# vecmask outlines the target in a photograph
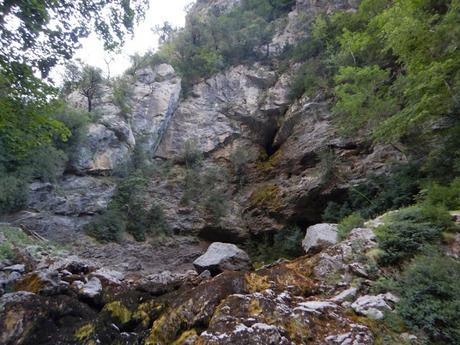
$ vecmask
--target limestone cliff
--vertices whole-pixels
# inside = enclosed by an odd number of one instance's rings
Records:
[[[401,153],[388,146],[370,145],[367,138],[357,135],[351,139],[344,139],[335,131],[328,98],[319,93],[315,96],[293,100],[289,97],[291,85],[298,69],[297,64],[281,69],[278,56],[286,45],[291,45],[309,35],[307,23],[320,13],[330,13],[338,9],[352,10],[358,4],[353,1],[312,1],[298,0],[287,17],[281,19],[270,44],[271,63],[253,63],[249,65],[236,65],[194,85],[186,97],[181,97],[181,80],[170,65],[161,64],[136,71],[128,80],[130,92],[128,104],[132,112],[125,114],[115,102],[111,85],[105,85],[99,98],[95,100],[94,111],[98,116],[97,121],[88,127],[86,139],[69,165],[66,175],[55,185],[35,183],[30,186],[31,196],[27,211],[13,217],[14,224],[23,224],[46,237],[61,240],[80,237],[82,226],[94,215],[103,211],[113,194],[117,181],[114,177],[128,165],[136,146],[143,148],[149,158],[158,162],[172,162],[174,172],[168,176],[152,176],[148,190],[151,199],[165,210],[167,222],[176,234],[199,236],[204,239],[242,242],[251,235],[279,231],[287,225],[295,224],[303,227],[319,221],[327,201],[339,198],[347,188],[373,174],[385,173],[389,162],[405,160]],[[214,188],[220,190],[226,200],[225,212],[217,220],[209,216],[209,210],[199,206],[200,197],[184,205],[186,167],[179,161],[189,143],[204,156],[198,174],[220,168]],[[191,13],[203,13],[213,10],[225,11],[236,5],[238,1],[198,1]],[[244,154],[244,172],[234,164],[234,156]],[[71,94],[70,102],[77,106],[85,103],[78,94]],[[244,184],[240,179],[244,173]]]

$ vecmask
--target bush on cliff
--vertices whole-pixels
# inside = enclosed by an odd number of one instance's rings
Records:
[[[387,216],[388,218],[385,224],[376,229],[376,233],[380,248],[383,252],[378,259],[379,263],[383,265],[394,265],[399,264],[406,260],[411,258],[418,253],[429,246],[440,244],[442,237],[442,233],[451,222],[449,213],[444,208],[435,208],[431,206],[413,206],[397,211],[397,212]]]
[[[397,291],[401,298],[396,307],[397,311],[412,330],[421,332],[429,338],[429,344],[437,345],[446,344],[457,344],[460,337],[460,283],[460,263],[454,259],[435,254],[433,255],[417,257],[411,265],[404,272],[398,286]]]

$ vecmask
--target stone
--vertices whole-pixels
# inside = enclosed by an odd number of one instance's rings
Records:
[[[79,291],[79,296],[84,300],[91,302],[95,304],[99,304],[100,302],[101,297],[102,293],[102,286],[101,282],[98,278],[94,277],[92,277],[89,281],[82,286]]]
[[[356,228],[352,230],[351,231],[347,239],[351,241],[355,241],[359,240],[366,241],[376,241],[376,236],[372,229],[368,228]]]
[[[338,306],[334,303],[329,301],[307,301],[309,302],[305,302],[299,303],[295,310],[299,310],[304,311],[311,313],[320,314],[326,309],[336,309],[337,307]]]
[[[307,254],[314,254],[324,249],[337,243],[338,238],[337,235],[337,224],[321,223],[308,227],[304,240],[302,242],[302,246],[304,250]]]
[[[9,266],[3,268],[2,270],[6,272],[13,272],[24,273],[25,271],[25,265],[23,264],[17,264]]]
[[[208,270],[214,275],[227,270],[240,271],[250,270],[252,267],[251,261],[248,254],[233,244],[217,242],[213,242],[208,248],[205,254],[204,254],[194,261],[193,264],[198,273]]]
[[[124,280],[124,274],[118,271],[108,269],[104,268],[100,268],[92,273],[88,276],[97,278],[105,285],[119,286],[121,285],[123,280]]]
[[[390,293],[374,295],[367,295],[359,297],[356,301],[351,304],[352,309],[357,313],[365,316],[372,319],[381,319],[385,316],[383,312],[386,310],[388,311],[392,310],[392,305],[398,302],[399,298],[394,295]]]
[[[358,262],[354,262],[348,265],[348,266],[351,272],[360,277],[367,278],[369,278],[369,275],[364,265]]]
[[[58,272],[54,270],[46,269],[44,270],[31,272],[24,276],[19,280],[15,283],[14,287],[16,291],[27,291],[43,295],[55,295],[61,293],[64,287],[61,283],[60,277]]]
[[[331,298],[330,300],[338,303],[346,301],[352,299],[354,299],[357,293],[358,289],[354,287],[351,287],[343,291],[337,295]]]

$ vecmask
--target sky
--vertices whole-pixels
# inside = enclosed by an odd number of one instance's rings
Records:
[[[105,61],[110,61],[110,75],[113,76],[119,75],[130,66],[129,57],[135,53],[144,53],[147,51],[158,47],[158,36],[151,30],[157,25],[162,25],[166,20],[174,27],[183,27],[185,22],[185,8],[194,0],[150,0],[150,8],[146,14],[145,19],[134,31],[134,39],[128,37],[125,44],[122,48],[121,54],[116,55],[108,53],[104,51],[102,42],[94,35],[92,35],[86,39],[82,40],[82,48],[76,52],[75,57],[81,59],[87,64],[101,68],[107,74],[107,65]]]

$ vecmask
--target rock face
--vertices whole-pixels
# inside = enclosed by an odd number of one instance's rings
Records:
[[[351,306],[357,313],[364,315],[372,319],[382,319],[384,316],[384,311],[387,310],[387,311],[392,310],[392,305],[398,302],[399,298],[390,293],[381,294],[374,296],[367,295],[359,297]]]
[[[131,109],[129,113],[120,108],[114,100],[113,88],[105,86],[101,91],[101,96],[95,100],[94,111],[100,115],[96,123],[90,125],[88,129],[87,138],[79,149],[76,157],[71,163],[72,169],[79,174],[110,174],[114,169],[121,168],[129,159],[135,145],[141,145],[148,150],[155,151],[168,125],[178,103],[181,88],[180,81],[171,66],[166,64],[159,64],[152,69],[148,68],[137,71],[126,87],[130,89],[131,98],[127,100]],[[79,106],[78,97],[74,94],[74,104]]]
[[[250,270],[252,266],[251,261],[248,254],[233,244],[214,242],[208,248],[205,254],[196,259],[193,263],[198,273],[208,270],[214,275],[227,270],[236,271],[241,271]]]
[[[336,244],[338,239],[337,232],[337,224],[330,224],[324,223],[322,224],[318,224],[311,226],[307,229],[306,236],[302,242],[302,246],[304,250],[307,254],[312,254],[318,252],[327,247]]]

